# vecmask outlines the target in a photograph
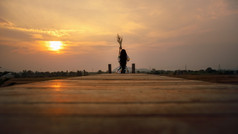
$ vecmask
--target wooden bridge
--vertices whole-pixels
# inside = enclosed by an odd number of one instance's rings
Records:
[[[88,76],[65,79],[47,81],[15,86],[0,88],[0,134],[7,134],[78,134],[125,134],[129,133],[138,134],[157,133],[200,134],[232,134],[238,133],[238,85],[218,84],[170,77],[142,74],[104,74],[102,75]]]

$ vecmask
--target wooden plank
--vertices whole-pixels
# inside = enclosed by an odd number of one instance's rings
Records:
[[[142,74],[105,74],[103,75],[77,77],[73,78],[32,83],[23,85],[18,85],[10,87],[0,88],[0,125],[1,123],[0,133],[58,133],[62,134],[67,133],[122,133],[194,133],[234,133],[238,132],[238,85],[219,84],[161,76]]]

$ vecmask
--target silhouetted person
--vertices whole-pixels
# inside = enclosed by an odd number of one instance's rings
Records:
[[[126,73],[126,67],[127,61],[131,60],[130,59],[127,54],[125,49],[121,49],[121,47],[119,47],[119,54],[118,58],[120,65],[121,73]]]

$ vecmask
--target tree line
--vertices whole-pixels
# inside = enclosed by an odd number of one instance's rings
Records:
[[[173,71],[169,70],[160,70],[152,69],[151,72],[148,73],[153,74],[158,74],[173,75],[177,75],[190,74],[194,75],[198,74],[196,75],[205,74],[210,74],[225,75],[234,75],[238,74],[238,70],[217,70],[213,69],[210,67],[206,68],[208,69],[202,70],[204,69],[198,70],[177,70]]]
[[[27,78],[44,77],[69,77],[80,76],[84,76],[88,75],[88,72],[84,70],[82,71],[62,71],[50,72],[48,71],[44,72],[34,71],[28,70],[24,70],[20,72],[10,72],[4,71],[6,72],[0,72],[0,76],[3,76],[9,73],[10,73],[16,78]]]

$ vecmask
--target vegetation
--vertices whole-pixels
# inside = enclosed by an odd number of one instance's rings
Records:
[[[88,72],[84,71],[86,70],[82,71],[78,71],[74,72],[72,71],[68,72],[70,71],[63,72],[65,71],[51,72],[37,72],[39,71],[34,72],[30,70],[23,70],[22,72],[18,73],[13,73],[16,78],[28,78],[43,77],[70,77],[79,76],[88,75]]]
[[[173,71],[167,70],[160,70],[152,69],[151,72],[148,73],[153,74],[160,74],[164,75],[162,74],[171,75],[183,75],[187,74],[194,75],[200,75],[209,74],[224,75],[233,75],[238,74],[238,70],[215,70],[210,67],[209,67],[205,70],[177,70]]]
[[[210,67],[206,68],[208,69],[203,70],[199,70],[195,71],[191,70],[179,70],[171,71],[159,70],[151,69],[153,70],[149,73],[152,74],[165,75],[167,76],[183,78],[187,79],[196,80],[200,80],[209,82],[220,83],[234,84],[238,84],[238,70],[215,70]]]
[[[23,70],[23,71],[18,73],[16,72],[10,72],[4,71],[6,72],[0,72],[0,87],[4,86],[8,86],[17,84],[21,84],[33,82],[40,81],[56,79],[59,79],[68,77],[85,76],[90,74],[86,71],[85,70],[81,71],[75,71],[77,72],[70,71],[66,71],[48,72],[40,72],[36,71],[34,72],[30,70]],[[11,74],[12,76],[12,78],[7,77],[8,74]]]

